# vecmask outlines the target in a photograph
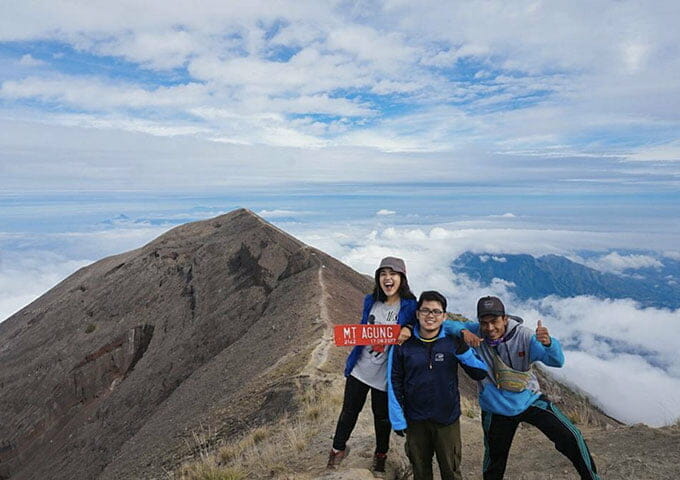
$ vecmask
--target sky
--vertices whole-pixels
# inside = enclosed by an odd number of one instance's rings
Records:
[[[55,1],[3,2],[0,27],[0,322],[79,268],[105,256],[136,248],[176,225],[245,207],[360,271],[370,273],[382,255],[401,254],[412,267],[414,286],[441,289],[461,312],[472,314],[476,297],[489,291],[447,267],[461,252],[563,254],[607,273],[654,266],[679,255],[680,213],[680,3],[673,1],[407,1],[81,2]],[[680,311],[644,309],[630,300],[605,301],[587,297],[519,302],[501,281],[491,290],[512,302],[531,324],[541,317],[568,341],[568,362],[560,374],[620,418],[660,425],[680,417],[680,366],[672,351],[649,332],[680,335]],[[641,388],[623,393],[632,371]],[[628,346],[614,352],[602,338],[606,337]]]
[[[411,181],[416,167],[418,181],[447,181],[479,186],[499,183],[519,189],[539,187],[565,191],[611,189],[622,193],[677,192],[679,171],[680,54],[677,29],[680,7],[675,1],[457,1],[345,1],[159,2],[75,2],[51,1],[5,2],[0,23],[0,146],[4,189],[15,192],[74,189],[116,190],[219,189],[228,187],[318,182]]]

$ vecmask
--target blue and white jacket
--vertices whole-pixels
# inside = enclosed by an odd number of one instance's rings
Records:
[[[391,347],[388,357],[388,396],[389,416],[394,430],[403,430],[408,427],[407,422],[412,421],[430,420],[446,426],[453,423],[460,417],[460,401],[458,385],[458,363],[462,366],[468,375],[477,380],[484,378],[487,373],[485,364],[474,350],[470,348],[460,354],[456,354],[462,341],[456,337],[446,336],[443,327],[434,341],[422,341],[416,326],[413,336],[401,346]]]
[[[507,332],[502,342],[494,348],[483,342],[480,346],[475,349],[487,364],[489,371],[489,376],[478,383],[480,408],[484,411],[509,416],[517,415],[523,412],[533,404],[541,395],[539,384],[535,374],[531,371],[531,378],[525,390],[517,392],[501,389],[496,385],[492,349],[498,354],[505,364],[515,370],[526,372],[530,372],[532,363],[539,361],[550,367],[561,367],[564,363],[564,356],[560,342],[552,336],[550,346],[545,346],[538,341],[533,331],[525,326],[521,325],[522,319],[517,317],[508,318]],[[463,322],[453,321],[444,323],[447,335],[460,336],[462,330],[466,329],[479,336],[480,329],[479,322]]]
[[[414,299],[406,299],[402,298],[400,301],[400,307],[397,319],[397,323],[401,326],[408,324],[415,325],[415,312],[417,308],[417,301]],[[355,346],[350,353],[346,361],[344,374],[347,378],[351,373],[361,355],[363,346]],[[364,299],[364,303],[361,324],[367,324],[370,312],[375,302],[372,294],[367,294]]]

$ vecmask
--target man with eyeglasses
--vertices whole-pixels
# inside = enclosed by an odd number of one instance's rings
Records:
[[[445,335],[442,323],[445,317],[447,302],[444,296],[434,290],[421,293],[417,308],[417,324],[411,337],[402,345],[391,348],[388,359],[388,396],[390,421],[397,434],[402,436],[406,433],[406,452],[412,466],[415,480],[429,480],[433,479],[432,460],[435,451],[442,480],[462,480],[461,465],[460,406],[457,368],[459,363],[468,375],[477,381],[486,377],[486,366],[477,353],[458,337]]]

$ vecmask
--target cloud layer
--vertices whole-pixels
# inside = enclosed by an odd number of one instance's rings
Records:
[[[561,379],[585,393],[609,414],[626,423],[642,422],[655,426],[673,423],[680,417],[680,361],[673,338],[680,336],[680,310],[673,311],[641,307],[633,300],[603,300],[587,296],[569,298],[549,297],[536,301],[520,301],[512,295],[509,284],[498,278],[487,288],[450,269],[451,262],[463,251],[528,253],[536,255],[574,251],[593,241],[596,237],[583,232],[472,230],[461,230],[436,226],[424,228],[395,227],[369,232],[360,229],[301,234],[307,241],[329,251],[361,272],[372,272],[381,258],[388,255],[396,255],[406,259],[410,285],[418,292],[431,289],[439,290],[447,296],[452,310],[474,319],[476,301],[479,297],[490,294],[504,298],[510,312],[524,318],[527,326],[534,329],[539,318],[565,346],[567,361],[563,369],[548,369]],[[650,266],[650,261],[630,256],[636,266]],[[502,256],[493,256],[494,261],[502,261]],[[615,242],[616,235],[612,235],[607,242]]]
[[[337,2],[286,1],[226,5],[222,2],[201,2],[200,8],[181,2],[93,2],[75,4],[67,1],[16,3],[5,7],[0,24],[0,119],[20,133],[0,136],[1,165],[15,164],[9,171],[9,185],[45,184],[47,178],[30,178],[29,165],[46,156],[84,174],[79,186],[115,188],[123,175],[132,178],[134,188],[164,188],[170,175],[177,187],[187,161],[199,161],[206,175],[196,182],[217,186],[234,182],[234,169],[243,181],[257,182],[258,172],[269,168],[281,182],[293,177],[316,182],[388,177],[384,180],[431,180],[500,182],[536,185],[539,180],[576,185],[612,185],[650,192],[652,187],[678,190],[680,86],[673,79],[680,77],[679,39],[674,19],[679,15],[677,1],[656,2],[653,8],[640,1],[551,2],[528,0],[508,4],[482,1],[456,2],[430,0],[416,4],[401,1]],[[30,139],[32,131],[50,136],[54,128],[63,129],[66,144],[56,151]],[[177,160],[176,144],[194,143],[196,149]],[[96,152],[69,143],[67,138],[86,139]],[[53,183],[64,188],[78,186],[66,176]],[[162,164],[160,179],[149,174]],[[298,161],[306,168],[286,170]],[[230,149],[223,146],[250,146],[254,149]]]

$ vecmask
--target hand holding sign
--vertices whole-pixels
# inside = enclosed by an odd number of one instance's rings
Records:
[[[412,336],[411,329],[409,329],[409,328],[405,326],[401,328],[397,342],[400,346]]]
[[[543,326],[541,321],[539,318],[536,330],[536,337],[539,342],[545,346],[550,346],[551,340],[547,327]]]

